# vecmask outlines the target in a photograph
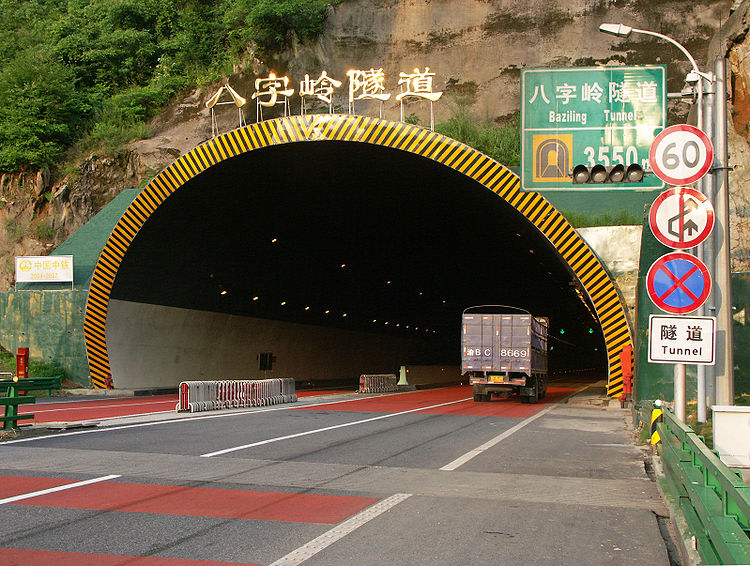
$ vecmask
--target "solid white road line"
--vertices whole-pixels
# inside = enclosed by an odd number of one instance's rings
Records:
[[[443,471],[452,471],[456,469],[467,462],[495,445],[537,419],[551,411],[556,405],[552,405],[528,418],[504,432],[485,443],[454,460],[448,464],[439,469]]]
[[[555,404],[548,407],[526,419],[485,443],[440,468],[443,471],[452,471],[456,469],[513,434],[526,426],[535,420],[543,416],[552,410],[560,403],[588,388],[590,384],[581,388],[562,399]]]
[[[29,493],[6,498],[4,499],[0,499],[0,505],[27,499],[52,493],[66,490],[104,481],[115,479],[121,477],[120,475],[109,475],[73,483]]]
[[[84,434],[88,434],[154,426],[165,424],[172,424],[200,420],[224,418],[250,414],[324,406],[329,404],[359,401],[364,399],[344,399],[312,404],[275,406],[266,408],[256,408],[239,411],[225,412],[182,417],[176,414],[174,418],[164,420],[89,429],[64,433],[57,433],[48,435],[31,437],[5,441],[0,442],[0,448],[5,445],[53,439]],[[125,415],[117,418],[128,418],[133,415]],[[138,416],[146,416],[150,414],[160,414],[156,412]],[[167,411],[166,413],[174,413],[174,411]]]
[[[395,413],[391,413],[370,418],[321,428],[284,436],[273,438],[244,445],[228,448],[210,453],[202,454],[201,457],[212,457],[250,448],[285,440],[301,437],[332,430],[366,423],[385,419],[416,412],[435,408],[467,401],[472,398],[466,398],[457,400]]]
[[[165,400],[165,401],[138,403],[123,403],[119,404],[97,405],[82,407],[70,406],[72,407],[50,408],[38,408],[40,407],[44,407],[45,403],[34,404],[34,414],[38,413],[55,412],[76,410],[77,411],[81,411],[97,409],[110,409],[115,408],[137,406],[158,405],[167,403],[171,405],[176,404],[176,400]],[[76,403],[75,401],[71,403]]]
[[[343,522],[304,545],[275,561],[269,566],[297,566],[378,516],[411,496],[411,494],[398,493],[366,509]]]

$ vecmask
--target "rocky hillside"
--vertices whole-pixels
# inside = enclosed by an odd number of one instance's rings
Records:
[[[598,32],[600,22],[616,22],[667,34],[686,46],[703,66],[721,52],[733,63],[732,97],[734,126],[731,137],[733,208],[733,269],[750,271],[750,176],[747,123],[750,116],[750,41],[747,37],[750,1],[721,0],[530,0],[521,4],[507,0],[350,0],[329,8],[325,32],[314,42],[292,41],[290,49],[260,61],[248,45],[247,64],[228,80],[238,92],[249,99],[255,78],[271,71],[289,75],[294,83],[325,70],[332,76],[343,77],[348,69],[382,68],[395,85],[399,72],[427,66],[436,74],[434,88],[468,101],[476,117],[500,122],[519,110],[519,69],[523,67],[552,67],[606,64],[667,64],[670,91],[681,91],[689,64],[681,53],[669,44],[642,35],[621,40]],[[13,255],[42,255],[50,252],[122,190],[142,186],[169,162],[210,136],[210,120],[204,102],[216,91],[216,85],[195,90],[163,111],[152,123],[153,137],[126,146],[114,156],[91,155],[70,172],[1,176],[0,187],[4,206],[0,210],[0,289],[7,290],[13,283]],[[670,123],[684,122],[689,108],[681,101],[670,103]],[[437,120],[450,116],[452,96],[447,96],[436,105]],[[235,112],[220,112],[220,127],[224,130],[237,126]],[[386,118],[399,119],[399,104],[392,99],[384,108]],[[424,106],[408,109],[424,122],[429,118]],[[357,106],[356,113],[378,115],[375,107]],[[247,122],[255,121],[254,104],[246,105]],[[336,102],[336,111],[347,111],[344,102]],[[715,41],[709,55],[709,42],[718,36],[722,41]]]

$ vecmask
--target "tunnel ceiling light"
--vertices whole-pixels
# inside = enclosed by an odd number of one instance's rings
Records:
[[[225,295],[227,294],[227,290],[223,289],[220,291],[220,295],[224,296]]]
[[[259,296],[255,296],[251,299],[254,301],[258,301],[259,300]]]
[[[389,325],[389,321],[385,321],[384,323],[385,325]]]
[[[347,313],[343,313],[342,316],[343,317],[347,317],[348,315]]]
[[[386,281],[386,285],[390,285],[392,283],[391,280],[387,280],[389,281]]]
[[[284,306],[288,303],[285,301],[281,301],[280,305],[283,306]]]
[[[346,268],[346,264],[344,263],[343,262],[340,266],[341,269]]]
[[[375,323],[377,322],[377,319],[373,319],[372,322]]]
[[[275,237],[271,239],[271,243],[276,243],[278,242],[278,238],[276,237]]]
[[[309,305],[308,307],[307,305],[304,309],[305,311],[309,311],[310,309]]]
[[[326,309],[328,310],[325,310],[325,314],[330,314],[330,310]]]

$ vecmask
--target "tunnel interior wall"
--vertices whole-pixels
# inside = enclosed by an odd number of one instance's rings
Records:
[[[398,373],[401,365],[419,363],[424,353],[425,344],[415,339],[296,323],[118,300],[111,300],[106,333],[113,379],[117,389],[146,389],[177,386],[182,380],[225,379],[250,379],[274,377],[292,377],[299,382],[355,381],[362,373]],[[272,352],[276,359],[271,371],[260,371],[258,353]]]

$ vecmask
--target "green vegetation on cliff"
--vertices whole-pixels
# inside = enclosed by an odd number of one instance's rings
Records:
[[[144,125],[174,94],[197,84],[208,82],[229,74],[252,43],[260,54],[279,49],[289,41],[293,32],[301,39],[313,38],[323,30],[327,5],[336,1],[305,0],[0,0],[0,171],[33,170],[55,164],[72,144],[94,147],[105,141],[114,146],[147,133]]]

